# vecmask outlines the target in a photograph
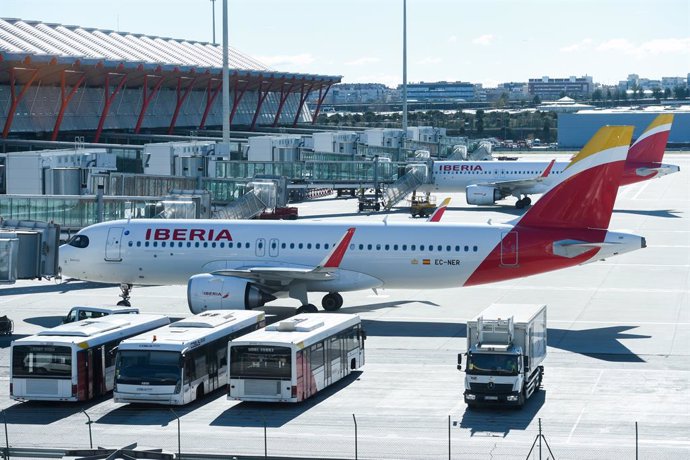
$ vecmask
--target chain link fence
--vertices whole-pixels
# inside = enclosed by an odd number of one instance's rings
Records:
[[[643,430],[635,422],[615,427],[598,427],[599,431],[588,436],[573,436],[572,429],[555,421],[530,420],[526,427],[519,430],[479,423],[480,428],[473,428],[466,414],[462,417],[393,417],[383,426],[380,417],[343,414],[331,416],[328,423],[313,424],[300,422],[299,417],[291,421],[280,410],[270,418],[243,418],[239,420],[227,412],[213,420],[209,426],[199,422],[196,411],[183,408],[172,410],[159,407],[133,410],[125,406],[106,413],[74,410],[69,423],[61,423],[59,428],[51,428],[52,418],[50,414],[43,414],[44,427],[34,426],[42,416],[34,414],[23,422],[9,410],[2,412],[4,435],[0,449],[3,458],[32,458],[87,457],[98,454],[88,450],[100,447],[115,450],[127,447],[147,454],[126,454],[112,458],[206,458],[249,458],[390,460],[455,459],[524,459],[528,460],[565,459],[581,460],[618,459],[671,459],[688,458],[689,451],[685,445],[645,439]],[[497,411],[481,411],[475,416],[489,419],[496,419]],[[169,457],[156,457],[155,449]]]

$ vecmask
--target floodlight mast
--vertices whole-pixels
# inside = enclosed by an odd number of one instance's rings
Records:
[[[228,9],[227,0],[223,0],[223,58],[222,81],[222,113],[223,121],[222,128],[223,134],[222,138],[224,144],[228,145],[230,141],[230,122],[229,118],[230,112],[229,76],[228,59],[228,54],[229,50],[228,45]]]
[[[403,106],[402,123],[403,135],[405,136],[407,132],[408,120],[407,93],[407,58],[406,35],[406,0],[403,0],[403,96]]]

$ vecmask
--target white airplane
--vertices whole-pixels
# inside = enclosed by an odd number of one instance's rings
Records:
[[[530,161],[437,161],[433,163],[432,172],[433,181],[418,188],[422,192],[465,192],[467,203],[474,205],[492,205],[497,201],[512,195],[518,199],[515,205],[519,210],[532,204],[529,195],[543,193],[561,180],[564,171],[571,162],[553,160],[549,163]],[[645,130],[630,148],[631,152],[626,162],[621,185],[627,185],[680,171],[679,167],[661,163],[673,120],[673,114],[660,114]]]
[[[189,308],[195,313],[210,309],[249,309],[259,307],[279,296],[288,296],[301,302],[300,312],[314,312],[317,308],[308,302],[308,292],[326,292],[321,305],[328,311],[339,309],[344,302],[339,292],[383,288],[403,288],[436,289],[490,283],[537,274],[599,260],[645,247],[645,238],[607,230],[624,166],[633,127],[602,127],[574,161],[561,174],[561,182],[545,194],[522,216],[511,223],[472,225],[446,223],[350,222],[181,220],[137,219],[113,221],[86,227],[60,248],[60,263],[63,275],[84,280],[120,284],[125,306],[133,285],[170,285],[187,283]]]

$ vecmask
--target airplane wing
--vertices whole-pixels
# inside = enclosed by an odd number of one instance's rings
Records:
[[[265,266],[249,267],[234,269],[226,269],[215,271],[211,274],[223,276],[230,276],[254,280],[259,284],[265,284],[279,282],[285,286],[294,280],[326,280],[334,278],[347,249],[354,234],[356,228],[349,228],[340,240],[319,264],[314,267]]]
[[[539,176],[527,179],[502,181],[498,181],[476,184],[479,185],[493,187],[497,189],[511,193],[517,191],[524,189],[529,189],[544,181],[550,173],[556,161],[554,158]]]

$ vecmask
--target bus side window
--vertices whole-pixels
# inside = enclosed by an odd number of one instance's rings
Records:
[[[324,365],[324,347],[322,343],[318,343],[310,347],[311,356],[310,357],[310,362],[312,370],[315,370],[320,367]]]
[[[116,350],[118,343],[115,341],[104,344],[104,360],[106,368],[110,367],[115,366]]]

